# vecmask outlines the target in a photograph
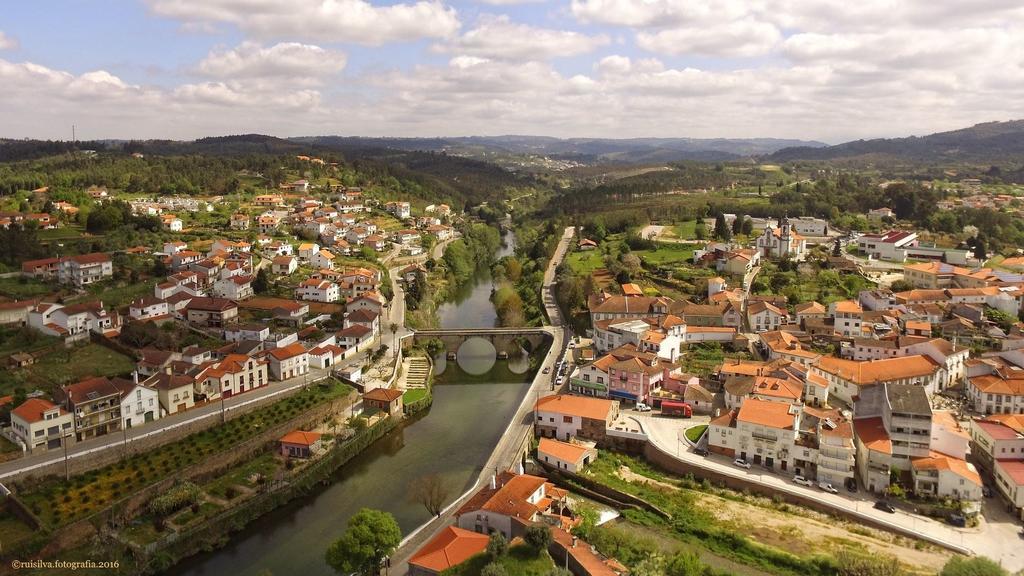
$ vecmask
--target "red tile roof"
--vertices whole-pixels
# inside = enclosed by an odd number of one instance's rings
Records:
[[[30,398],[11,412],[27,423],[34,423],[43,420],[43,413],[57,407],[57,405],[47,400],[39,398]],[[60,415],[68,413],[64,410],[60,408]]]
[[[409,564],[439,573],[453,566],[460,564],[469,558],[485,550],[489,539],[488,535],[480,534],[453,526],[448,526],[417,551],[409,561]]]
[[[321,435],[320,433],[296,430],[287,434],[280,439],[281,443],[309,446],[313,445],[321,439]]]

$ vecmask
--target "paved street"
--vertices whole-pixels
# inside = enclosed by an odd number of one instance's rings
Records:
[[[776,491],[810,497],[826,505],[880,522],[903,528],[941,542],[954,549],[962,547],[974,553],[995,559],[1012,572],[1024,569],[1024,550],[1019,546],[1010,544],[1019,542],[1020,526],[999,507],[996,499],[986,500],[985,518],[979,527],[959,529],[942,522],[899,510],[893,515],[872,508],[877,497],[862,490],[855,494],[844,492],[833,494],[795,484],[789,479],[757,467],[746,470],[734,466],[729,458],[714,454],[704,457],[695,454],[682,433],[685,427],[706,422],[706,419],[683,420],[663,417],[649,413],[640,414],[630,411],[630,415],[635,417],[642,423],[650,441],[661,450],[690,465],[765,485]]]
[[[254,408],[253,404],[263,399],[276,396],[285,397],[306,385],[324,379],[330,374],[325,370],[311,368],[309,374],[284,381],[271,381],[267,386],[225,400],[223,409],[229,413],[237,411],[248,411]],[[141,427],[129,430],[127,436],[128,443],[164,433],[168,430],[209,418],[219,418],[222,407],[218,400],[209,404],[180,413],[169,415]],[[0,464],[0,480],[8,478],[60,462],[64,460],[63,450],[54,450],[37,454],[30,455],[20,459]],[[72,459],[92,455],[104,450],[123,448],[127,438],[121,431],[106,436],[77,443],[68,448],[68,458]]]

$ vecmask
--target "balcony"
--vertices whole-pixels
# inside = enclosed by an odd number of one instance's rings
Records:
[[[756,440],[759,441],[774,443],[778,442],[778,437],[774,435],[763,433],[756,432],[752,432],[751,437]]]

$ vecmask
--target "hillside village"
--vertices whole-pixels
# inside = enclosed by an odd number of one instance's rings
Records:
[[[21,325],[68,348],[101,346],[135,363],[130,375],[95,376],[45,389],[29,390],[20,401],[10,394],[4,398],[11,406],[11,426],[5,429],[6,438],[29,453],[57,450],[88,438],[154,426],[163,417],[266,388],[268,384],[336,375],[367,392],[393,382],[394,376],[373,377],[363,371],[375,363],[394,364],[395,352],[382,342],[397,330],[390,301],[395,281],[407,285],[421,278],[427,251],[454,239],[460,217],[447,205],[426,205],[414,217],[410,202],[367,199],[361,189],[298,179],[282,184],[277,191],[241,200],[236,211],[218,225],[223,234],[189,242],[172,239],[187,230],[175,213],[210,211],[221,199],[130,199],[133,214],[160,217],[167,239],[158,245],[132,247],[119,253],[87,253],[24,261],[20,273],[23,280],[64,290],[56,296],[6,302],[2,305],[5,324]],[[149,290],[126,302],[105,303],[103,287],[113,282],[116,257],[155,261],[154,269],[166,274],[149,282]],[[33,214],[7,213],[4,226],[34,221],[42,228],[58,229],[67,224]],[[13,352],[8,360],[13,370],[30,369],[47,351],[36,352]],[[118,198],[118,193],[95,185],[85,192],[98,205]],[[161,335],[183,333],[196,343],[168,350]],[[54,210],[73,215],[77,208],[62,201]],[[325,165],[322,159],[297,156],[299,161]],[[388,276],[388,266],[401,269],[394,280]]]

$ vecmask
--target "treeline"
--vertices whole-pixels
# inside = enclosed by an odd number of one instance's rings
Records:
[[[499,229],[482,224],[470,224],[461,229],[463,237],[450,243],[445,250],[443,261],[451,280],[456,284],[461,284],[469,281],[479,266],[488,266],[492,263],[495,253],[501,245]]]
[[[564,223],[559,220],[530,220],[518,223],[516,227],[517,246],[516,255],[504,257],[494,264],[491,271],[497,287],[492,297],[500,324],[504,326],[538,326],[544,323],[544,306],[541,298],[544,274],[548,262],[553,254],[564,229]]]

